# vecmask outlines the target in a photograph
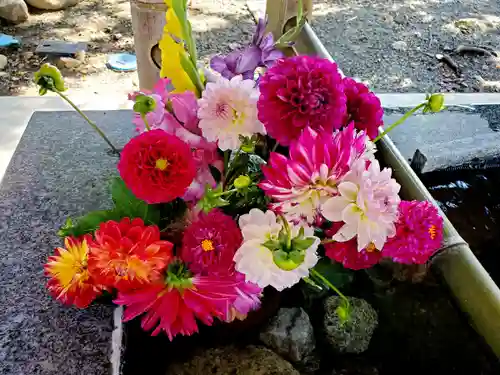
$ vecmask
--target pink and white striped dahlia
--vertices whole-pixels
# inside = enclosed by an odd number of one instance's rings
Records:
[[[349,172],[353,163],[360,159],[367,160],[373,158],[367,153],[366,142],[366,137],[363,132],[357,133],[352,123],[347,127],[331,135],[325,132],[318,133],[310,128],[306,128],[299,138],[290,145],[289,152],[289,157],[276,153],[271,153],[268,164],[262,167],[265,178],[259,185],[274,201],[271,208],[284,214],[288,220],[296,222],[305,221],[311,225],[319,212],[321,205],[329,198],[338,193],[337,187],[343,176]]]
[[[350,172],[344,176],[343,180],[338,186],[339,195],[329,199],[322,207],[322,213],[325,218],[333,222],[341,222],[345,223],[331,239],[340,242],[345,242],[357,237],[358,252],[372,245],[380,252],[388,238],[393,237],[396,233],[395,223],[398,217],[398,208],[400,201],[399,194],[400,186],[391,176],[392,171],[388,167],[381,170],[378,160],[372,160],[367,168],[365,160],[359,160],[353,166]]]
[[[153,330],[152,335],[154,336],[164,331],[171,341],[177,334],[190,335],[198,331],[197,319],[206,325],[212,325],[215,318],[225,321],[230,321],[236,315],[245,315],[250,311],[260,306],[261,289],[254,285],[246,283],[243,275],[236,273],[218,277],[194,275],[189,271],[183,263],[177,260],[172,262],[168,267],[164,281],[150,284],[141,288],[125,292],[119,292],[114,302],[117,304],[126,306],[123,319],[127,321],[144,314],[141,325],[145,331]]]

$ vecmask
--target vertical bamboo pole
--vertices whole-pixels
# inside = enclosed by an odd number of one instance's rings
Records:
[[[132,23],[134,38],[134,44],[137,60],[137,65],[139,80],[139,86],[141,90],[151,90],[159,78],[159,69],[157,65],[160,61],[159,51],[157,44],[161,38],[166,20],[165,15],[167,8],[163,0],[130,0],[131,7]]]

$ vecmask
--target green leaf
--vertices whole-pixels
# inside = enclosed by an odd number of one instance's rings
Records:
[[[93,233],[99,226],[103,222],[111,220],[118,220],[119,218],[117,214],[114,210],[106,210],[102,211],[94,211],[87,214],[76,219],[76,223],[73,223],[71,218],[68,218],[65,223],[60,229],[57,234],[61,237],[71,236],[76,237],[81,236],[88,233]]]
[[[248,167],[248,172],[251,173],[262,173],[261,170],[261,166],[266,164],[265,160],[260,157],[259,155],[255,154],[251,154],[249,158]]]
[[[134,218],[142,218],[146,225],[159,224],[160,218],[160,208],[156,205],[150,205],[143,201],[135,197],[133,193],[127,188],[124,182],[120,177],[115,177],[111,185],[111,192],[115,207],[114,211],[119,218],[120,219],[125,217]]]
[[[307,250],[308,248],[312,246],[315,241],[315,238],[309,237],[305,238],[301,238],[297,237],[297,238],[292,239],[292,249],[293,249],[300,252],[303,251]]]
[[[269,240],[265,242],[262,245],[273,251],[278,250],[281,248],[280,244],[278,241],[274,240]]]
[[[333,263],[329,258],[322,258],[317,264],[314,268],[319,273],[324,277],[332,284],[339,289],[349,284],[353,281],[354,273],[353,271],[345,268],[339,263]]]
[[[189,77],[190,79],[196,87],[198,91],[198,94],[202,94],[201,93],[204,89],[202,82],[197,69],[189,58],[185,51],[181,51],[181,53],[179,54],[181,65],[183,69]]]

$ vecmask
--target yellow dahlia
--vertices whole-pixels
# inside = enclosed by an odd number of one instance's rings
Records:
[[[58,300],[65,304],[70,305],[72,304],[80,308],[85,308],[102,292],[103,287],[95,283],[90,274],[87,266],[89,251],[88,243],[92,237],[88,235],[78,239],[70,237],[65,237],[65,247],[56,249],[54,255],[49,257],[45,267],[45,273],[50,279],[47,284],[47,288],[52,295]]]

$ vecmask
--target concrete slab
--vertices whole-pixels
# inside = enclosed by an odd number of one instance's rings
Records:
[[[116,158],[107,155],[105,143],[88,129],[88,125],[74,112],[36,112],[30,120],[0,186],[0,374],[18,375],[33,374],[90,374],[94,375],[109,374],[111,369],[110,359],[113,324],[113,306],[95,305],[86,310],[64,307],[50,297],[45,290],[46,279],[43,275],[43,266],[47,258],[61,242],[56,235],[56,230],[68,216],[77,216],[91,210],[101,209],[112,204],[107,189],[107,181],[112,175],[116,175]],[[110,138],[121,148],[133,134],[129,111],[89,112],[89,116],[99,123]]]
[[[407,159],[411,159],[417,149],[426,156],[427,162],[422,172],[426,172],[481,161],[500,158],[500,105],[477,105],[464,107],[450,107],[445,111],[435,114],[418,114],[409,118],[406,122],[395,129],[390,133],[390,137],[401,153]],[[386,110],[385,123],[390,124],[397,120],[408,108]]]
[[[0,182],[5,172],[5,171],[30,118],[35,111],[74,111],[70,106],[57,96],[46,95],[42,97],[0,97]],[[72,100],[83,110],[108,110],[131,109],[132,105],[126,98],[116,97],[112,95],[100,96],[95,96],[81,95],[77,92],[70,95]]]

